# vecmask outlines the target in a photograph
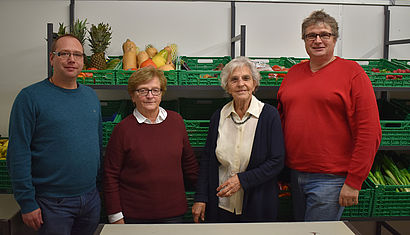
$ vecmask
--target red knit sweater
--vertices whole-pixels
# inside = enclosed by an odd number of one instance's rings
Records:
[[[314,74],[310,71],[309,62],[297,64],[290,69],[278,92],[278,109],[281,115],[286,147],[286,163],[290,168],[304,172],[337,174],[347,176],[345,183],[352,187],[360,189],[370,170],[376,152],[379,146],[381,138],[381,130],[377,105],[374,92],[370,81],[363,69],[356,62],[338,58]]]
[[[113,214],[122,211],[125,217],[131,219],[159,219],[183,215],[187,208],[187,202],[185,197],[184,178],[195,184],[198,173],[198,164],[190,145],[184,123],[180,115],[172,111],[167,110],[168,116],[161,124],[139,124],[133,114],[127,117],[115,127],[107,146],[104,164],[104,192],[107,214]]]

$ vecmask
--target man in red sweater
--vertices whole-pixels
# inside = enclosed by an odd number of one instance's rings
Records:
[[[345,207],[358,204],[358,196],[363,182],[367,177],[373,162],[374,157],[381,141],[381,130],[377,105],[374,92],[370,80],[364,71],[356,62],[347,60],[334,56],[334,49],[338,34],[338,25],[335,19],[322,10],[313,12],[302,24],[302,37],[310,60],[293,66],[289,71],[278,92],[278,109],[281,115],[286,149],[286,164],[291,170],[292,191],[295,220],[303,221],[339,220]]]

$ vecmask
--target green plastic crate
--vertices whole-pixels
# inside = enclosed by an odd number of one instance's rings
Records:
[[[214,112],[223,106],[230,101],[230,98],[208,98],[210,99],[202,98],[178,98],[179,106],[179,112],[184,119],[195,120],[209,120]]]
[[[209,124],[209,120],[184,120],[189,139],[190,143],[192,147],[201,147],[205,146],[206,140],[208,134]]]
[[[12,193],[12,188],[10,178],[8,172],[7,164],[6,160],[0,160],[0,193]]]
[[[184,222],[189,223],[193,222],[192,209],[193,203],[194,205],[194,200],[195,192],[189,191],[187,191],[186,194],[187,204],[188,208],[183,218],[184,218]]]
[[[162,100],[160,104],[160,108],[161,107],[167,110],[171,110],[179,113],[179,105],[178,100]]]
[[[201,85],[199,86],[216,85],[220,85],[220,75],[221,71],[205,70],[192,70],[188,71],[184,70],[180,70],[179,73],[179,84],[185,86],[189,86],[193,85],[196,86]]]
[[[410,60],[398,59],[391,59],[391,62],[396,63],[402,64],[403,65],[410,69]]]
[[[374,189],[374,197],[372,209],[372,217],[393,217],[410,216],[410,192],[397,192],[396,190],[400,188],[410,188],[410,185],[377,185],[369,179],[371,185]]]
[[[288,60],[295,64],[297,64],[301,62],[301,61],[310,60],[310,58],[306,58],[292,57],[288,57]]]
[[[116,80],[116,74],[115,70],[82,70],[82,73],[78,76],[77,81],[78,83],[88,85],[114,85]]]
[[[131,102],[128,100],[116,100],[114,101],[101,101],[101,110],[103,121],[102,125],[103,127],[103,146],[106,146],[110,138],[112,132],[115,126],[124,118],[131,113],[133,108],[132,107]]]
[[[379,122],[381,123],[382,135],[381,145],[384,146],[409,146],[410,144],[410,121],[404,120],[406,121],[388,120],[383,120]]]
[[[363,184],[363,188],[360,190],[359,195],[359,203],[356,205],[348,207],[345,207],[344,211],[342,215],[342,218],[356,218],[361,217],[361,218],[365,217],[366,218],[371,217],[372,209],[373,204],[374,190],[370,185],[368,181],[368,179],[367,178]]]
[[[261,71],[260,73],[261,75],[260,86],[280,86],[281,83],[284,77],[287,73],[287,71]],[[275,65],[277,65],[281,67],[289,68],[293,66],[295,62],[290,60],[286,57],[271,58],[267,57],[250,57],[250,58],[255,64],[259,63],[263,64],[267,64],[271,67]]]
[[[123,70],[122,67],[122,59],[121,62],[117,65],[116,70],[116,85],[128,85],[128,80],[131,75],[136,71],[132,70]],[[178,75],[179,71],[175,70],[170,70],[172,71],[164,71],[164,76],[166,77],[167,81],[167,86],[170,85],[177,85],[179,84],[178,79]]]
[[[231,61],[231,57],[230,56],[218,57],[196,57],[180,56],[178,60],[177,67],[177,69],[181,69],[181,65],[180,61],[183,60],[188,66],[191,70],[212,70],[216,68],[221,63],[225,65]]]

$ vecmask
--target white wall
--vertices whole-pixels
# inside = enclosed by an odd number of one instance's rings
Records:
[[[111,24],[113,35],[112,43],[107,51],[107,55],[121,55],[123,42],[129,37],[141,48],[150,43],[160,48],[169,43],[177,43],[179,47],[179,54],[189,56],[219,56],[230,55],[230,3],[214,1],[205,2],[179,1],[76,1],[75,6],[75,18],[87,19],[89,23],[96,24],[102,22]],[[349,58],[381,58],[383,50],[383,27],[384,17],[383,6],[340,5],[248,2],[237,2],[236,29],[238,35],[241,23],[247,25],[246,56],[268,56],[272,57],[287,56],[306,57],[303,42],[300,38],[300,26],[302,21],[311,11],[322,8],[337,19],[341,28],[341,36],[335,51],[337,55]],[[54,30],[57,31],[59,21],[69,25],[69,0],[1,0],[0,5],[0,27],[1,31],[0,46],[0,135],[7,136],[9,115],[14,98],[22,88],[47,77],[46,35],[47,23],[54,23]],[[410,29],[407,24],[410,20],[410,7],[391,7],[391,40],[410,38]],[[390,47],[390,58],[410,59],[410,44]],[[99,97],[127,98],[125,90],[115,91],[98,91]],[[235,53],[239,55],[239,43]],[[88,42],[84,48],[89,52]]]

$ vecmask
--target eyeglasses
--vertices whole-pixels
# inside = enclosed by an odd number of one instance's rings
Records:
[[[140,89],[135,90],[139,96],[147,96],[150,91],[152,95],[155,96],[159,96],[161,94],[162,90],[159,88],[157,88],[151,89],[142,88]]]
[[[75,53],[67,52],[51,52],[55,55],[56,55],[61,58],[66,59],[67,59],[73,55],[74,60],[82,60],[84,56],[84,54],[83,53],[73,52]]]
[[[323,32],[319,34],[315,33],[310,33],[305,35],[304,38],[304,39],[309,41],[313,41],[317,39],[317,36],[319,36],[321,40],[329,40],[331,36],[335,36],[334,34],[326,32]]]

